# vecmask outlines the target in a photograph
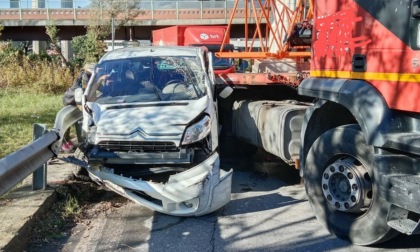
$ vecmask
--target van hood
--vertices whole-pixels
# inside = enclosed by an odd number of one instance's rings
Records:
[[[96,136],[98,141],[106,138],[110,140],[124,139],[131,140],[149,140],[154,141],[159,140],[180,140],[188,124],[201,113],[205,110],[208,105],[209,100],[207,95],[197,100],[162,102],[137,103],[123,104],[106,104],[90,103],[93,116],[93,120],[96,126]]]

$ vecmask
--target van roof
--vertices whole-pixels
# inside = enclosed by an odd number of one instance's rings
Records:
[[[105,61],[111,60],[132,58],[150,56],[197,56],[203,49],[200,47],[173,46],[172,46],[147,46],[143,47],[134,47],[117,49],[109,52],[101,58],[100,62]]]

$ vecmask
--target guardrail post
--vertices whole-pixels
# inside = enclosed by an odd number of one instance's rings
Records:
[[[22,20],[22,14],[21,1],[18,2],[19,6],[19,12],[20,20]]]
[[[154,3],[155,2],[151,1],[151,8],[152,20],[154,20]]]
[[[47,163],[44,163],[43,166],[39,167],[33,174],[33,178],[32,189],[35,190],[39,190],[41,189],[46,190],[47,186]],[[33,126],[33,140],[34,140],[42,136],[47,133],[47,126],[44,124],[38,124],[36,122]]]
[[[227,1],[228,0],[224,1],[224,11],[225,19],[227,19]]]
[[[49,5],[49,0],[46,0],[46,6],[47,16],[47,20],[50,20]]]
[[[202,20],[203,18],[203,3],[204,2],[200,1],[200,16]]]
[[[179,20],[179,3],[177,0],[175,4],[176,4],[176,19]]]
[[[102,2],[99,2],[100,10],[100,20],[103,20],[103,9]]]
[[[72,3],[74,16],[74,20],[77,20],[76,12],[75,1],[76,0],[73,0]]]

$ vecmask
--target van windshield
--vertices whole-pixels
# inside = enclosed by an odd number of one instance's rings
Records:
[[[202,69],[200,61],[198,57],[184,56],[170,56],[166,57],[144,57],[123,59],[104,61],[96,66],[94,77],[88,88],[87,100],[105,104],[135,102],[165,101],[198,99],[204,95],[206,91],[205,84],[205,75]]]

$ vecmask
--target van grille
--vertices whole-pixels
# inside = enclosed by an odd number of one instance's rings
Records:
[[[128,151],[149,152],[173,152],[178,150],[174,142],[167,142],[147,141],[102,141],[97,145],[101,148],[113,151]]]

